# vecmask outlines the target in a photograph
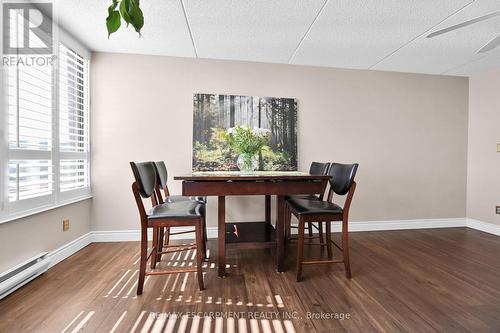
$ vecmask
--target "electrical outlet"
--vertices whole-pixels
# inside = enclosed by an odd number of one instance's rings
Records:
[[[63,232],[64,232],[68,231],[70,227],[70,223],[69,219],[64,219],[63,222]]]
[[[500,206],[496,206],[496,214],[500,214]]]
[[[497,152],[500,152],[500,143],[498,143],[497,146]]]

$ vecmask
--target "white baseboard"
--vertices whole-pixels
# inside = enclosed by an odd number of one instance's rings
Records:
[[[92,231],[92,236],[93,242],[115,242],[136,241],[140,241],[141,235],[139,230],[115,230],[113,231]],[[148,239],[152,239],[152,233],[150,230],[148,234]]]
[[[430,219],[408,220],[375,221],[357,222],[350,222],[349,227],[349,231],[353,232],[364,231],[395,230],[416,229],[437,228],[462,227],[466,226],[466,218],[448,218],[446,219]],[[92,231],[93,242],[111,242],[136,241],[140,241],[140,230],[120,230],[118,231]],[[207,234],[208,238],[218,238],[218,227],[207,227]],[[183,234],[172,236],[172,239],[194,239],[194,234]],[[331,230],[336,233],[342,229],[339,223],[334,223]],[[178,227],[176,231],[185,231],[193,229],[188,227]],[[147,237],[151,240],[151,232]],[[296,228],[291,231],[296,233]]]
[[[113,242],[136,241],[140,241],[141,235],[140,230],[118,230],[114,231],[92,231],[92,242]],[[194,239],[194,233],[189,234],[171,235],[171,240]],[[207,227],[207,234],[208,238],[217,238],[217,227]],[[180,232],[193,230],[193,227],[178,227],[174,229],[176,232]],[[152,237],[152,232],[150,229],[148,232],[148,239],[150,240]]]
[[[351,232],[372,231],[395,230],[421,229],[436,228],[466,227],[500,236],[500,225],[492,224],[469,218],[446,218],[444,219],[427,219],[405,220],[374,221],[356,222],[350,222],[349,227]],[[136,241],[140,241],[140,230],[117,230],[113,231],[92,231],[72,241],[49,253],[51,260],[50,268],[93,242],[113,242]],[[218,234],[218,227],[208,227],[207,232],[208,238],[217,238]],[[172,236],[172,239],[180,240],[181,239],[194,239],[194,233],[192,234],[184,234]],[[340,223],[333,224],[332,231],[336,232],[340,231]],[[186,227],[178,227],[176,231],[185,231],[193,229]],[[291,230],[296,233],[296,228]],[[147,235],[150,240],[152,235]]]
[[[214,238],[218,238],[218,227],[207,227],[207,236],[209,239]]]
[[[349,231],[355,232],[362,231],[373,231],[396,230],[422,229],[437,228],[464,227],[466,226],[466,218],[443,218],[439,219],[424,219],[402,220],[375,221],[357,222],[349,222]],[[341,225],[339,223],[333,225],[332,231],[341,231]]]
[[[443,219],[425,219],[403,220],[373,221],[349,222],[349,232],[378,231],[403,230],[420,229],[441,228],[464,227],[466,226],[466,218],[445,218]],[[333,223],[332,228],[332,232],[341,232],[341,222]],[[299,231],[295,228],[291,230],[292,234],[296,234]]]
[[[88,232],[90,233],[85,234],[66,244],[50,252],[48,255],[50,258],[50,263],[49,268],[57,264],[63,260],[67,258],[93,242],[92,232]]]
[[[466,226],[473,229],[485,232],[499,236],[500,236],[500,225],[485,222],[470,218],[466,218]]]

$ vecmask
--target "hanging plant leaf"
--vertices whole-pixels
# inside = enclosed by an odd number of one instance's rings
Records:
[[[138,32],[141,37],[141,30],[144,25],[144,18],[142,10],[140,9],[139,0],[113,0],[112,4],[108,8],[108,16],[106,19],[106,24],[108,32],[108,39],[111,34],[117,31],[120,27],[122,17],[128,27],[130,23],[134,28],[136,32]]]
[[[144,24],[144,19],[142,11],[139,6],[139,1],[137,0],[130,0],[130,5],[128,13],[130,17],[132,26],[135,28],[136,32],[138,32],[140,36],[141,34],[140,32]]]
[[[122,0],[119,7],[119,11],[122,17],[127,24],[127,28],[132,21],[128,12],[129,12],[130,8],[130,4],[131,0]]]
[[[113,0],[112,6],[108,7],[108,16],[106,19],[106,25],[108,32],[108,38],[109,38],[111,34],[115,32],[120,28],[121,24],[121,18],[120,14],[116,9],[116,8],[118,4],[118,0]]]

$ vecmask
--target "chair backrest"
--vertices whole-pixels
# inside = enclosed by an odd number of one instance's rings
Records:
[[[157,179],[157,183],[155,188],[159,203],[162,204],[170,194],[169,192],[167,183],[168,179],[168,172],[165,164],[163,161],[153,162],[154,165]],[[163,197],[161,193],[161,188],[164,192],[165,200]]]
[[[331,177],[329,181],[330,185],[330,191],[332,191],[338,195],[344,195],[348,193],[353,183],[359,164],[347,164],[331,163],[331,165],[328,174]]]
[[[168,172],[165,163],[162,161],[157,161],[159,162],[154,162],[154,165],[156,169],[157,180],[157,184],[163,189],[167,188]]]
[[[330,164],[331,163],[312,162],[310,167],[309,172],[312,175],[326,175],[328,171]]]
[[[309,173],[309,174],[314,175],[327,175],[329,169],[330,163],[314,162],[312,162],[310,166]],[[326,184],[325,183],[325,187],[319,197],[321,201],[323,199],[326,188]]]
[[[155,168],[153,162],[143,162],[139,163],[131,162],[130,163],[139,191],[140,195],[144,198],[150,198],[154,193],[156,185],[157,179]]]

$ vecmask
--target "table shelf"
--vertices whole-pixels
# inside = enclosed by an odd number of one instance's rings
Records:
[[[233,247],[244,248],[267,248],[274,247],[276,243],[276,232],[274,227],[270,223],[264,222],[238,222],[236,223],[226,223],[225,229],[226,233],[225,237],[226,245]]]

